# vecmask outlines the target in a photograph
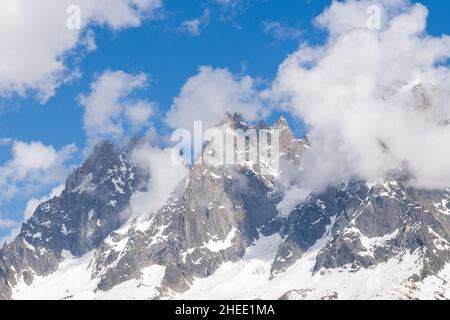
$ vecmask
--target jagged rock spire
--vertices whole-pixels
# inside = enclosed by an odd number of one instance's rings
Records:
[[[241,113],[236,113],[230,114],[232,113],[227,112],[224,117],[224,118],[218,126],[222,125],[227,124],[229,125],[231,129],[235,130],[239,129],[246,130],[250,127],[248,123],[242,115]]]

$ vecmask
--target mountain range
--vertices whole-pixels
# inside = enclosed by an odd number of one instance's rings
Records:
[[[0,250],[0,299],[450,299],[450,190],[420,190],[410,186],[407,172],[392,172],[373,183],[356,179],[344,185],[330,186],[324,191],[310,194],[284,214],[280,214],[280,206],[290,186],[280,180],[283,175],[302,170],[302,159],[310,147],[308,139],[296,139],[285,117],[281,118],[270,127],[279,130],[280,152],[280,167],[270,175],[261,175],[261,166],[272,166],[263,159],[238,165],[213,165],[203,162],[190,166],[189,171],[162,206],[153,212],[131,212],[130,204],[137,195],[147,192],[147,182],[153,178],[151,173],[135,165],[131,159],[132,152],[148,141],[136,138],[122,147],[106,140],[99,143],[85,162],[68,177],[61,195],[40,204],[30,219],[23,224],[18,236]],[[238,114],[227,114],[220,126],[232,130],[253,128],[259,131],[264,125],[251,126]],[[202,152],[209,152],[207,143]]]

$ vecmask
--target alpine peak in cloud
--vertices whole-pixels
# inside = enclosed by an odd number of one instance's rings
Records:
[[[318,26],[325,29],[329,35],[325,45],[313,46],[303,45],[282,63],[269,96],[303,119],[310,129],[309,134],[312,144],[312,150],[305,158],[305,165],[308,169],[303,177],[305,189],[322,190],[330,184],[345,183],[356,177],[370,181],[385,177],[391,170],[403,169],[410,173],[409,184],[422,188],[437,189],[450,186],[450,154],[448,146],[450,139],[450,127],[446,125],[450,115],[449,99],[450,95],[450,68],[445,63],[450,56],[450,36],[433,37],[426,33],[427,8],[420,4],[411,4],[406,1],[382,1],[378,3],[383,19],[379,29],[368,28],[366,24],[366,10],[374,1],[351,1],[333,2],[315,21]]]

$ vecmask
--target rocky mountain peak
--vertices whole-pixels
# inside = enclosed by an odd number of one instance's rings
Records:
[[[6,244],[0,252],[0,267],[2,263],[15,272],[8,271],[3,277],[9,285],[15,285],[23,276],[26,283],[32,283],[34,276],[45,276],[55,271],[61,261],[67,254],[79,257],[97,248],[102,242],[107,237],[124,223],[127,217],[124,213],[129,204],[131,197],[137,189],[139,182],[148,177],[129,163],[127,150],[119,148],[109,141],[103,141],[95,146],[91,154],[81,166],[75,170],[67,179],[65,188],[61,195],[40,204],[30,219],[23,224],[20,233],[12,243]]]
[[[231,114],[232,113],[227,112],[224,117],[224,118],[219,125],[220,126],[225,124],[229,126],[230,128],[234,130],[241,129],[245,131],[249,129],[250,126],[243,116],[239,113],[235,113]]]
[[[292,162],[296,165],[300,165],[302,160],[302,155],[309,146],[307,139],[297,139],[294,134],[285,116],[281,115],[272,127],[278,130],[279,134],[279,140],[280,152],[282,153],[282,157]]]
[[[288,121],[287,120],[284,115],[281,115],[274,124],[274,126],[280,128],[285,127],[289,127]]]

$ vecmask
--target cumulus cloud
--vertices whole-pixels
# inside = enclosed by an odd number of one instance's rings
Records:
[[[88,143],[91,145],[101,139],[110,139],[114,140],[122,138],[125,134],[127,125],[131,126],[131,129],[135,131],[139,130],[146,126],[153,112],[154,107],[152,103],[146,100],[139,100],[133,99],[132,94],[137,90],[145,88],[148,80],[146,75],[142,74],[133,75],[120,71],[106,71],[95,80],[91,85],[91,90],[89,94],[80,96],[79,101],[85,110],[83,122],[88,139]]]
[[[0,0],[0,56],[0,96],[9,96],[14,93],[23,96],[33,94],[43,102],[55,94],[55,90],[62,82],[70,80],[78,72],[68,65],[68,57],[73,50],[81,47],[86,50],[95,50],[95,42],[92,30],[92,26],[102,26],[118,31],[124,28],[139,26],[142,20],[153,17],[155,13],[161,6],[161,0],[63,0],[42,0],[38,1],[28,0]],[[80,20],[80,29],[67,27],[77,25],[76,20]]]
[[[392,19],[410,9],[410,2],[407,0],[392,0],[370,1],[366,0],[360,1],[350,0],[352,1],[333,1],[331,5],[322,12],[314,21],[318,27],[327,29],[330,37],[338,36],[362,28],[366,29],[371,26],[386,29]],[[380,19],[376,24],[374,19]]]
[[[68,145],[57,151],[51,146],[46,146],[40,142],[34,142],[28,143],[20,141],[14,141],[12,148],[12,158],[0,167],[0,206],[18,195],[25,197],[40,189],[63,181],[67,175],[69,170],[68,162],[76,150],[75,145]]]
[[[181,30],[189,33],[195,36],[197,36],[208,26],[210,19],[210,10],[206,8],[201,17],[196,18],[191,20],[187,20],[182,23],[181,26]]]
[[[203,125],[204,129],[212,127],[217,124],[223,119],[226,112],[236,112],[241,113],[247,120],[254,120],[262,118],[267,114],[267,110],[263,106],[255,81],[250,76],[236,76],[226,69],[214,68],[206,66],[200,68],[199,73],[187,80],[178,96],[174,100],[170,110],[166,116],[167,123],[173,128],[185,128],[191,130],[195,121],[203,121]]]
[[[374,1],[359,1],[349,0],[344,2],[333,2],[316,20],[317,26],[326,29],[330,36],[322,47],[303,45],[282,63],[272,89],[268,95],[278,103],[303,119],[310,128],[311,149],[305,155],[303,183],[313,190],[322,189],[330,184],[345,182],[355,177],[373,181],[386,175],[389,171],[401,168],[410,173],[413,186],[424,188],[441,188],[450,186],[450,150],[447,145],[450,140],[450,104],[450,70],[447,63],[450,53],[450,36],[432,37],[426,33],[427,8],[420,4],[411,4],[405,1],[383,1],[375,2],[382,10],[382,21],[379,29],[368,28],[368,7],[374,5]]]

